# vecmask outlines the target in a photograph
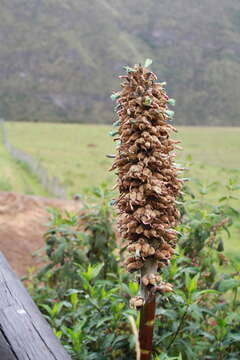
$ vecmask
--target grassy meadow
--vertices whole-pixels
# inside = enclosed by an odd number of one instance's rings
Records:
[[[6,127],[8,136],[13,145],[26,152],[39,160],[44,167],[48,169],[49,173],[54,176],[58,176],[63,184],[68,188],[69,196],[90,186],[97,185],[102,182],[114,183],[114,174],[108,172],[112,162],[111,159],[106,158],[106,154],[110,154],[115,152],[115,147],[112,138],[107,134],[111,131],[111,126],[99,125],[90,125],[35,123],[9,122]],[[240,177],[239,163],[240,137],[240,128],[179,127],[179,131],[177,137],[182,140],[182,144],[183,150],[178,152],[178,161],[191,163],[190,176],[194,179],[199,179],[206,184],[217,180],[220,184],[224,184],[229,177]]]
[[[47,168],[50,175],[59,177],[60,181],[64,184],[70,197],[76,193],[80,193],[92,186],[96,186],[103,182],[107,182],[111,188],[114,184],[114,174],[107,171],[111,166],[112,160],[105,157],[109,154],[116,152],[112,138],[107,134],[112,130],[110,126],[103,125],[34,123],[8,122],[6,126],[8,137],[14,146],[26,152],[39,160],[43,167]],[[211,186],[211,199],[216,202],[221,197],[227,194],[226,185],[231,177],[240,183],[239,153],[240,147],[240,128],[216,127],[212,128],[206,127],[179,127],[177,137],[182,140],[183,150],[178,152],[178,161],[185,164],[188,169],[184,175],[192,179],[192,188],[201,188],[203,196]],[[239,246],[240,227],[236,225],[233,231],[234,235],[227,247],[231,250]],[[233,205],[240,208],[240,200],[233,200]],[[12,183],[14,190],[19,191],[19,185]],[[1,144],[1,152],[4,150]],[[6,154],[10,163],[10,157]]]
[[[43,196],[47,196],[47,192],[39,183],[35,176],[29,172],[28,168],[23,164],[14,160],[5,148],[2,141],[2,136],[0,131],[0,170],[1,174],[0,181],[0,191],[11,191],[28,194],[38,194]]]

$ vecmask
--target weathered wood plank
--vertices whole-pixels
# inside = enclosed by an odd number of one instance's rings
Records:
[[[6,337],[7,341],[11,346],[13,350],[19,360],[69,360],[71,359],[59,342],[53,333],[47,322],[42,315],[23,285],[12,270],[2,254],[0,252],[0,326]],[[4,359],[0,351],[0,359]]]
[[[0,329],[0,359],[3,360],[17,360],[17,358],[13,352],[5,337],[1,331]]]
[[[50,349],[46,345],[43,338],[42,340],[32,323],[31,319],[25,311],[17,305],[14,305],[0,310],[0,323],[4,331],[5,336],[11,342],[11,346],[12,350],[16,353],[18,358],[22,360],[36,359],[41,360],[50,359],[48,360],[53,360],[57,359]]]

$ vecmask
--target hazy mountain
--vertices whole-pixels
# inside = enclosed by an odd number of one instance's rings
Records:
[[[176,99],[177,123],[185,124],[238,125],[240,110],[240,0],[147,0],[1,0],[0,7],[0,115],[10,120],[102,122],[112,122],[112,105],[108,95],[119,87],[117,76],[122,70],[122,65],[141,62],[148,57],[154,59],[153,68],[168,85],[168,92]]]

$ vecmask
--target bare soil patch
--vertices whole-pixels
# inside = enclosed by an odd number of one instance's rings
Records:
[[[43,235],[47,228],[46,225],[49,219],[49,215],[47,208],[52,207],[60,209],[62,211],[67,210],[69,211],[80,212],[82,206],[81,202],[74,200],[64,200],[48,198],[44,198],[36,196],[31,196],[9,192],[0,192],[0,250],[5,256],[15,271],[20,276],[26,274],[29,267],[36,267],[38,264],[38,260],[36,256],[33,256],[33,253],[44,246],[44,242]]]

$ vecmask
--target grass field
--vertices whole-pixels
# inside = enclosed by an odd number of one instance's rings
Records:
[[[48,195],[44,188],[41,186],[35,176],[30,173],[24,164],[19,163],[14,160],[3,146],[2,142],[1,131],[0,133],[0,170],[1,174],[0,179],[0,191],[11,191],[28,194],[36,194],[44,196]]]
[[[106,158],[106,154],[115,152],[114,145],[112,139],[108,134],[111,129],[110,126],[92,125],[59,124],[37,123],[17,123],[9,122],[7,125],[7,132],[10,140],[16,147],[25,151],[40,161],[43,166],[47,168],[51,175],[58,176],[68,189],[70,195],[76,192],[81,192],[84,188],[107,181],[111,183],[114,179],[114,175],[108,172],[112,161]],[[191,155],[191,165],[190,175],[194,178],[201,179],[205,184],[214,181],[219,181],[221,185],[231,176],[240,177],[239,159],[240,143],[240,128],[218,128],[180,127],[177,137],[182,140],[183,151],[179,152],[178,158],[181,162],[185,160],[187,156]]]
[[[82,193],[87,187],[98,185],[103,182],[109,183],[110,187],[114,184],[114,174],[107,172],[112,163],[111,159],[106,158],[106,154],[115,152],[113,141],[108,134],[111,129],[111,126],[93,125],[61,124],[8,122],[6,126],[8,137],[14,146],[26,152],[39,160],[52,176],[57,176],[66,187],[70,196],[75,193]],[[240,128],[217,128],[195,127],[179,127],[178,138],[182,140],[183,151],[179,152],[178,161],[190,164],[189,170],[184,176],[192,177],[192,188],[199,186],[205,190],[209,184],[214,182],[214,189],[211,193],[212,200],[216,201],[227,193],[225,185],[230,178],[235,178],[240,183],[239,155],[240,151]],[[240,228],[235,226],[230,248],[239,247]],[[234,205],[240,208],[240,200],[236,200]],[[18,191],[19,186],[12,183],[12,187]],[[200,180],[201,185],[197,184]]]

